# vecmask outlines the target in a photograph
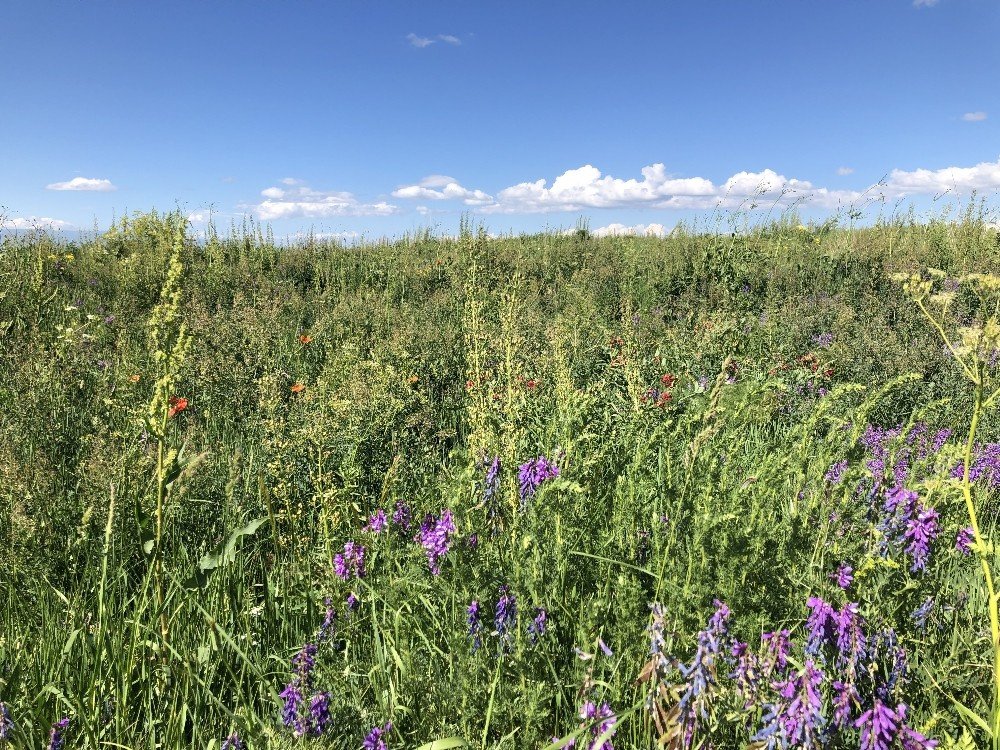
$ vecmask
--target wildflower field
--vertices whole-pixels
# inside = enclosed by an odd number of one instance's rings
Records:
[[[785,220],[735,231],[677,231],[667,238],[593,237],[587,232],[492,238],[466,223],[456,239],[425,235],[347,247],[311,239],[281,246],[253,225],[196,241],[178,215],[136,214],[94,239],[71,243],[40,233],[0,238],[0,748],[342,748],[351,750],[737,748],[1000,748],[1000,567],[995,539],[1000,483],[1000,235],[974,206],[956,219],[892,218],[862,228]]]

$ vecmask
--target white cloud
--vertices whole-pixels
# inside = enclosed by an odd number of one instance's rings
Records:
[[[938,194],[944,192],[967,193],[973,191],[984,191],[1000,189],[1000,159],[996,162],[984,162],[971,167],[948,167],[935,170],[921,169],[906,171],[897,169],[892,171],[883,185],[883,191],[890,196],[906,196],[918,194]]]
[[[987,120],[987,113],[982,111],[977,111],[973,112],[968,112],[963,114],[961,118],[963,121],[970,122],[981,122]]]
[[[393,191],[392,196],[399,198],[431,200],[462,200],[466,205],[475,206],[481,206],[493,203],[493,197],[480,190],[470,190],[463,187],[453,178],[443,175],[430,175],[414,185],[403,186]]]
[[[591,230],[591,234],[596,237],[617,236],[651,236],[662,237],[666,236],[670,232],[660,223],[640,224],[629,226],[619,223],[613,223],[606,226]],[[572,234],[576,230],[571,230]]]
[[[285,189],[270,186],[260,193],[266,199],[252,208],[258,218],[264,221],[291,218],[320,218],[338,216],[377,216],[388,215],[398,212],[397,207],[386,202],[362,203],[350,192],[318,191],[306,186],[302,185]]]
[[[295,178],[290,177],[286,177],[282,179],[281,178],[280,182],[285,185],[290,186],[294,186],[302,184],[302,180]]]
[[[52,183],[46,186],[48,190],[67,191],[98,191],[103,192],[112,191],[117,189],[110,180],[80,177],[76,177],[68,181]]]
[[[424,48],[436,43],[434,39],[419,36],[411,32],[406,38],[412,46],[419,48]]]
[[[443,34],[439,34],[437,38],[440,40],[449,44],[457,46],[462,44],[461,40],[457,37],[453,35]]]
[[[836,173],[841,176],[846,176],[851,174],[855,171],[852,167],[842,166],[837,168]]]
[[[938,4],[939,0],[913,0],[913,7],[932,7]]]
[[[10,228],[16,230],[70,230],[76,228],[71,223],[57,219],[45,217],[35,217],[17,217],[4,219],[0,220],[0,228]]]

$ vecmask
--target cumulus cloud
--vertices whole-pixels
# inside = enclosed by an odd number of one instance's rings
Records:
[[[461,40],[457,37],[453,35],[443,34],[439,34],[437,38],[442,41],[449,44],[457,46],[462,44]]]
[[[427,37],[421,37],[412,32],[405,37],[413,47],[420,48],[425,48],[435,43],[435,40]]]
[[[606,226],[600,227],[591,231],[592,235],[597,237],[616,236],[649,236],[664,237],[670,233],[663,225],[658,223],[642,224],[638,224],[630,226],[619,223],[613,223]]]
[[[852,167],[842,166],[837,168],[836,173],[841,176],[846,176],[851,174],[855,171]]]
[[[65,191],[98,191],[103,192],[112,191],[118,189],[107,179],[100,179],[92,178],[76,177],[68,181],[52,183],[46,186],[48,190]]]
[[[70,230],[76,228],[70,223],[62,220],[46,217],[17,217],[0,220],[0,229],[29,230],[48,230],[52,231],[61,230]]]
[[[321,191],[315,190],[305,185],[290,186],[286,188],[268,187],[260,193],[265,200],[252,207],[257,217],[263,221],[292,218],[321,218],[339,216],[382,216],[398,212],[397,207],[386,202],[364,203],[348,192]]]
[[[981,122],[987,120],[987,113],[982,111],[976,111],[972,112],[968,112],[963,114],[961,118],[963,121],[970,122]]]
[[[403,186],[393,191],[392,196],[399,198],[431,200],[462,200],[467,206],[481,206],[493,203],[493,197],[480,190],[470,190],[463,187],[453,178],[443,175],[430,175],[414,185]]]
[[[935,170],[919,169],[911,171],[893,170],[882,185],[883,192],[887,195],[899,197],[923,194],[938,194],[946,192],[963,193],[1000,189],[1000,158],[995,162],[983,162],[971,167],[948,167]]]

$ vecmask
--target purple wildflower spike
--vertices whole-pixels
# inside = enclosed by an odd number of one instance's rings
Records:
[[[345,581],[352,577],[363,578],[365,574],[364,562],[365,550],[364,546],[351,541],[345,544],[343,553],[338,553],[334,558],[334,569],[337,576]]]
[[[450,544],[451,536],[456,533],[456,528],[451,511],[446,509],[438,519],[428,514],[414,539],[422,545],[426,554],[431,573],[436,576],[440,574],[440,561],[450,550]]]
[[[392,725],[391,721],[382,726],[376,726],[369,731],[364,740],[362,746],[363,750],[388,750],[388,746],[384,735],[391,733]]]
[[[840,588],[845,590],[849,588],[853,581],[853,568],[845,563],[841,563],[836,571],[829,576]]]
[[[387,518],[384,510],[378,509],[370,518],[367,524],[362,529],[363,532],[379,533],[384,530],[387,524]]]
[[[70,721],[68,717],[64,717],[51,726],[48,750],[64,750],[65,742],[64,732],[68,728]]]
[[[480,612],[480,606],[478,600],[474,600],[468,605],[467,612],[468,635],[472,642],[472,650],[475,651],[481,646],[481,636],[482,626]]]
[[[933,508],[919,507],[916,517],[909,519],[904,536],[910,542],[905,551],[913,557],[913,563],[910,570],[914,572],[925,569],[930,553],[930,545],[939,533],[938,519],[939,515]]]
[[[966,527],[959,530],[956,536],[955,548],[964,555],[968,555],[971,554],[971,548],[974,541],[974,533],[972,527]]]

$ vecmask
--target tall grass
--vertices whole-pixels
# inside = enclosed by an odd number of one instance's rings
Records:
[[[52,723],[67,715],[68,747],[216,747],[234,731],[251,747],[318,746],[357,748],[370,729],[390,723],[388,747],[527,747],[611,740],[618,749],[684,744],[683,678],[672,670],[694,652],[717,599],[733,613],[724,637],[750,642],[783,627],[805,640],[808,597],[857,602],[870,633],[895,630],[910,667],[892,696],[908,706],[907,724],[950,745],[996,741],[994,534],[997,500],[989,475],[969,476],[997,431],[993,346],[977,341],[974,365],[943,345],[991,316],[971,274],[1000,274],[1000,237],[973,211],[957,221],[897,219],[870,227],[800,226],[794,217],[737,233],[678,232],[665,239],[551,234],[493,239],[465,223],[459,238],[418,237],[353,247],[310,241],[282,247],[251,225],[195,243],[177,215],[137,214],[94,240],[70,244],[42,234],[3,237],[0,248],[0,700],[10,711],[14,747],[46,747]],[[940,515],[926,568],[911,572],[912,555],[891,540],[876,514],[899,462],[906,462],[904,484]],[[717,694],[688,743],[745,747],[765,720],[765,706],[723,697],[736,657],[719,653],[713,670]],[[329,694],[326,732],[301,738],[281,721],[296,654],[310,641],[318,645],[307,698]],[[930,317],[892,279],[931,267],[952,290],[947,317]],[[436,576],[415,536],[447,509],[455,522]],[[558,475],[525,494],[518,467],[541,456],[558,466]],[[348,541],[366,546],[364,577],[335,574]],[[913,429],[954,431],[936,450],[918,456]],[[953,546],[971,515],[979,566]],[[579,715],[588,702],[617,712],[612,729]],[[649,671],[651,622],[672,656]],[[829,746],[858,744],[854,727],[824,736]],[[845,593],[829,577],[844,562],[856,577]],[[516,600],[517,616],[494,621],[501,596]],[[390,519],[385,531],[362,530],[380,508]],[[929,597],[935,606],[922,626],[910,615]],[[412,510],[410,530],[390,518],[401,504]],[[479,604],[480,628],[470,636],[470,603]],[[901,429],[874,439],[868,427]],[[332,608],[337,626],[321,628]]]

